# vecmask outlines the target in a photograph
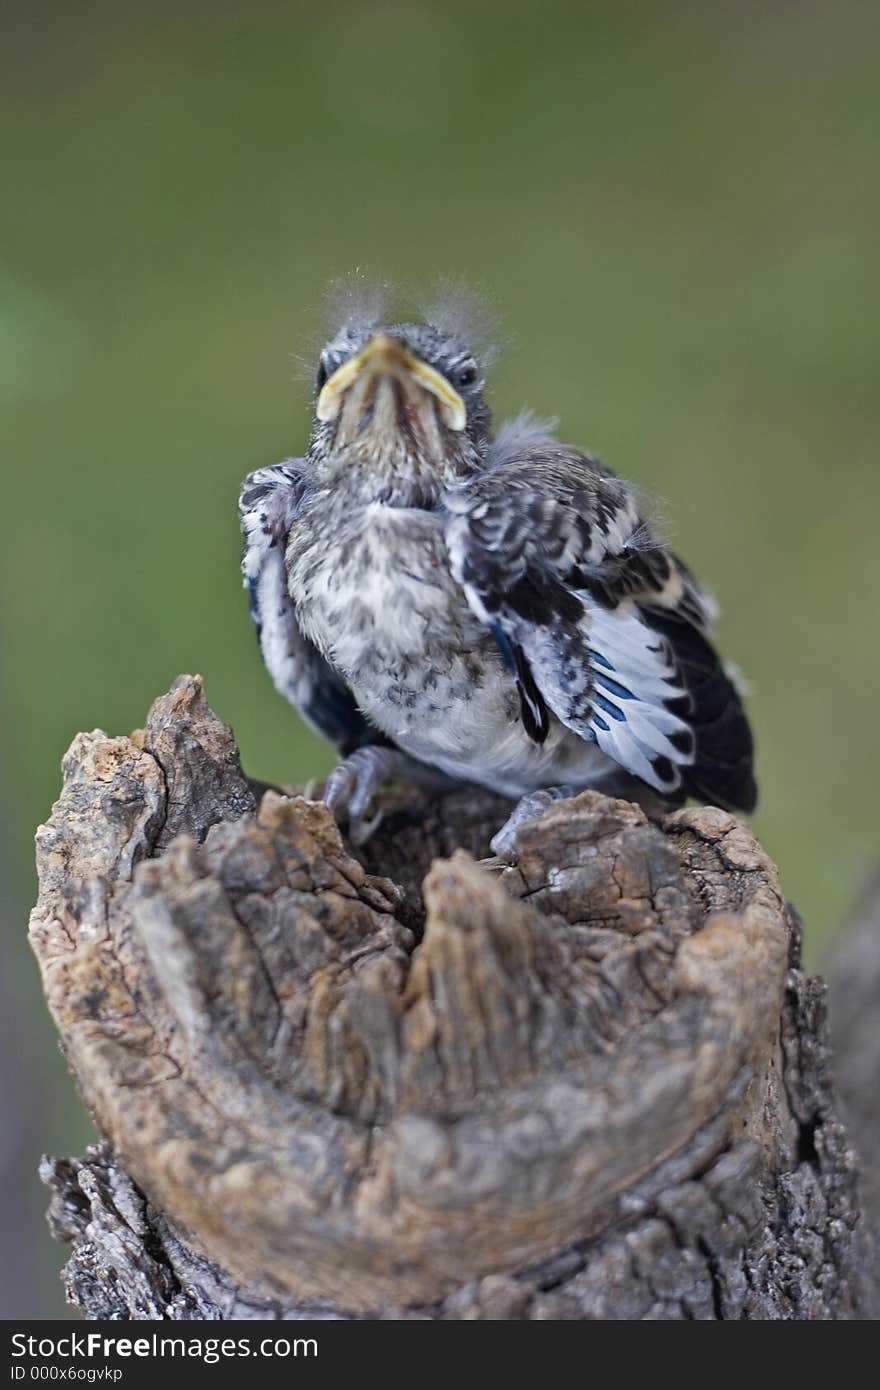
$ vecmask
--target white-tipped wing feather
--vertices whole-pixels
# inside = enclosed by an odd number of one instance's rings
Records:
[[[672,800],[692,791],[723,804],[749,809],[756,799],[751,773],[751,737],[738,697],[703,632],[709,608],[688,570],[654,539],[626,485],[595,460],[558,443],[542,427],[523,420],[500,435],[487,460],[487,471],[445,498],[450,517],[446,533],[451,565],[473,610],[494,634],[520,684],[524,724],[534,739],[546,737],[548,725],[540,710],[542,701],[566,727],[594,743],[623,768]]]

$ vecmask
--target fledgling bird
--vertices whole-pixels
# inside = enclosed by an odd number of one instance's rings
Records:
[[[550,426],[524,415],[493,433],[481,364],[459,334],[435,323],[383,323],[374,315],[353,314],[323,349],[318,367],[312,434],[306,455],[250,474],[242,487],[243,570],[264,660],[276,685],[310,725],[335,745],[343,759],[327,781],[325,800],[356,843],[365,840],[379,821],[369,813],[381,784],[396,777],[430,783],[469,781],[521,800],[491,845],[497,855],[514,855],[516,828],[556,799],[592,787],[654,806],[675,806],[690,796],[734,810],[752,811],[756,800],[751,732],[738,693],[706,636],[712,607],[686,566],[654,536],[631,489],[595,458],[557,440]]]

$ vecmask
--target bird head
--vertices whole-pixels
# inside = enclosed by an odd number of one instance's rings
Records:
[[[313,431],[309,455],[318,475],[330,481],[345,474],[382,495],[435,495],[445,486],[475,470],[485,453],[491,420],[483,396],[483,371],[466,344],[429,324],[397,323],[388,325],[345,327],[321,352],[316,382]]]

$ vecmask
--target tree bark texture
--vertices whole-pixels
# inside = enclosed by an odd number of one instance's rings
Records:
[[[861,1224],[854,1160],[832,1096],[823,984],[800,971],[800,926],[784,900],[774,866],[746,827],[716,808],[684,809],[652,824],[636,805],[586,792],[520,829],[514,866],[484,856],[509,803],[473,787],[431,799],[407,787],[388,794],[382,827],[357,856],[321,804],[245,778],[231,731],[208,707],[199,678],[181,677],[130,739],[79,734],[64,761],[64,791],[37,839],[41,891],[29,928],[63,1049],[104,1141],[80,1160],[44,1160],[54,1233],[72,1246],[65,1274],[69,1298],[90,1318],[847,1318],[872,1314],[867,1232]]]
[[[862,1207],[866,1224],[875,1237],[868,1250],[872,1260],[867,1277],[872,1289],[880,1291],[880,1241],[875,1238],[880,1231],[880,873],[876,873],[857,910],[842,934],[842,942],[830,972],[830,998],[835,1062],[842,1112],[860,1163]]]

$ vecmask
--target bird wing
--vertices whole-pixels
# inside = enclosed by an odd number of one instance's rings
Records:
[[[294,706],[311,727],[345,754],[364,744],[384,741],[362,714],[345,682],[301,631],[287,583],[285,555],[288,534],[306,491],[307,477],[304,460],[288,460],[283,463],[255,471],[245,478],[239,497],[239,514],[244,541],[242,571],[263,660],[278,691]]]
[[[571,730],[593,743],[625,769],[671,799],[690,794],[721,805],[750,810],[755,803],[751,734],[738,694],[706,636],[712,607],[685,566],[653,537],[629,488],[596,460],[559,443],[542,428],[522,420],[502,431],[488,453],[486,471],[443,498],[449,518],[446,532],[452,570],[476,616],[491,630],[519,686],[523,724],[533,739],[542,742],[549,730],[548,708]]]

